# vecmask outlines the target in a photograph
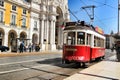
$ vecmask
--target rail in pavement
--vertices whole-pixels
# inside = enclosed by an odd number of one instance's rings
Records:
[[[102,61],[94,65],[79,72],[63,80],[120,80],[120,62],[106,61]]]

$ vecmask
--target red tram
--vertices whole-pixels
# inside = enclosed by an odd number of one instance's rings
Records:
[[[62,58],[63,62],[67,63],[74,62],[84,63],[89,62],[92,60],[98,59],[102,59],[104,57],[105,53],[105,36],[102,34],[96,31],[96,30],[93,26],[89,25],[87,25],[83,22],[78,22],[80,23],[74,22],[69,22],[65,24],[67,25],[66,26],[63,32],[64,32],[63,37],[64,37],[63,40],[64,38],[63,42],[64,40],[63,47],[63,56]]]

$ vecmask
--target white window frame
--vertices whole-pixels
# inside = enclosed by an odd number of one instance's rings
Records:
[[[11,10],[13,11],[16,11],[17,10],[17,7],[18,6],[14,5],[12,5]],[[13,8],[13,6],[15,6],[16,8],[15,10]]]
[[[24,16],[22,19],[22,27],[23,25],[26,29],[26,22],[27,20]]]
[[[0,22],[3,22],[4,21],[4,11],[2,11],[0,9],[0,13],[1,12],[3,13],[2,16],[1,18],[0,16]]]
[[[34,28],[37,28],[38,21],[36,20],[34,20]]]
[[[0,0],[0,7],[3,7],[4,7],[4,0]],[[3,6],[2,6],[2,2],[3,2]]]
[[[17,19],[16,15],[17,14],[11,14],[11,25],[16,25],[16,20],[17,22],[16,17]],[[13,17],[14,15],[14,19]]]
[[[27,10],[25,9],[24,8],[23,10],[23,14],[26,15],[27,14]],[[24,14],[24,9],[25,11],[25,12]]]

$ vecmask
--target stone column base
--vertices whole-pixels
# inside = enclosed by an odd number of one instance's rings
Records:
[[[39,50],[44,51],[45,51],[45,44],[41,44],[40,46],[42,47],[40,47],[41,49]]]
[[[56,50],[56,44],[49,44],[48,48],[49,47],[48,49],[52,51],[55,50]]]

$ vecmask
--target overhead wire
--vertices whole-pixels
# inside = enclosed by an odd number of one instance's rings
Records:
[[[75,15],[74,14],[70,9],[67,10],[75,17],[77,21],[79,20],[77,16]]]
[[[105,5],[109,6],[111,5],[107,5],[107,0],[105,0],[105,3],[103,3],[95,1],[93,2],[96,2],[100,4],[101,4],[101,6],[104,5]],[[80,0],[85,6],[88,5],[84,2],[82,1],[84,0]],[[100,6],[96,6],[96,8],[100,7]],[[116,8],[111,6],[113,8],[116,9]],[[91,1],[92,1],[93,0],[91,0]]]
[[[106,6],[116,9],[116,8],[112,6],[107,4],[107,0],[105,0],[105,3],[98,2],[94,1],[95,2],[101,4],[101,7]],[[108,26],[102,21],[104,20],[99,19],[96,15],[94,15],[99,22],[100,23],[104,26]],[[79,0],[85,5],[86,7],[86,3],[84,2],[82,1],[84,0]],[[98,6],[97,7],[98,9]],[[99,5],[99,7],[100,7],[100,6]],[[111,18],[110,17],[110,19],[111,19]]]
[[[107,4],[107,0],[105,0],[105,3],[100,2],[93,0],[90,1],[101,4],[105,6],[107,6],[114,9],[118,9],[117,8]],[[101,5],[101,7],[102,7],[102,6]]]
[[[94,5],[90,6],[86,6],[86,2],[85,4],[83,0],[80,0],[85,6],[86,7],[82,7],[80,8],[84,9],[90,19],[90,23],[92,23],[94,18],[94,9],[89,9],[91,8],[95,8],[95,6]],[[88,9],[91,13],[91,15],[88,11]],[[87,7],[87,10],[86,9]]]
[[[104,2],[95,1],[95,0],[89,0],[93,2],[100,4],[100,5],[96,6],[96,8],[103,7],[103,6],[106,6],[112,8],[112,9],[117,9],[116,7],[114,7],[108,4],[107,0],[105,0]],[[95,16],[97,20],[94,21],[99,21],[99,23],[101,23],[102,25],[107,27],[107,25],[103,22],[103,20],[110,20],[111,19],[111,17],[106,19],[99,19],[99,17],[95,15]],[[75,15],[76,14],[78,13],[78,11],[73,12],[69,9],[69,12],[78,20],[79,20],[78,17]],[[84,6],[85,5],[85,6],[88,5],[82,0],[79,1],[82,2]],[[80,8],[80,13],[84,9]],[[113,18],[115,18],[114,16]],[[74,14],[74,13],[76,13]],[[87,14],[88,14],[88,13]]]
[[[103,18],[99,20],[103,20],[102,21],[113,19],[117,18],[117,16],[112,16],[114,17]],[[98,21],[96,20],[95,20],[96,22]]]

